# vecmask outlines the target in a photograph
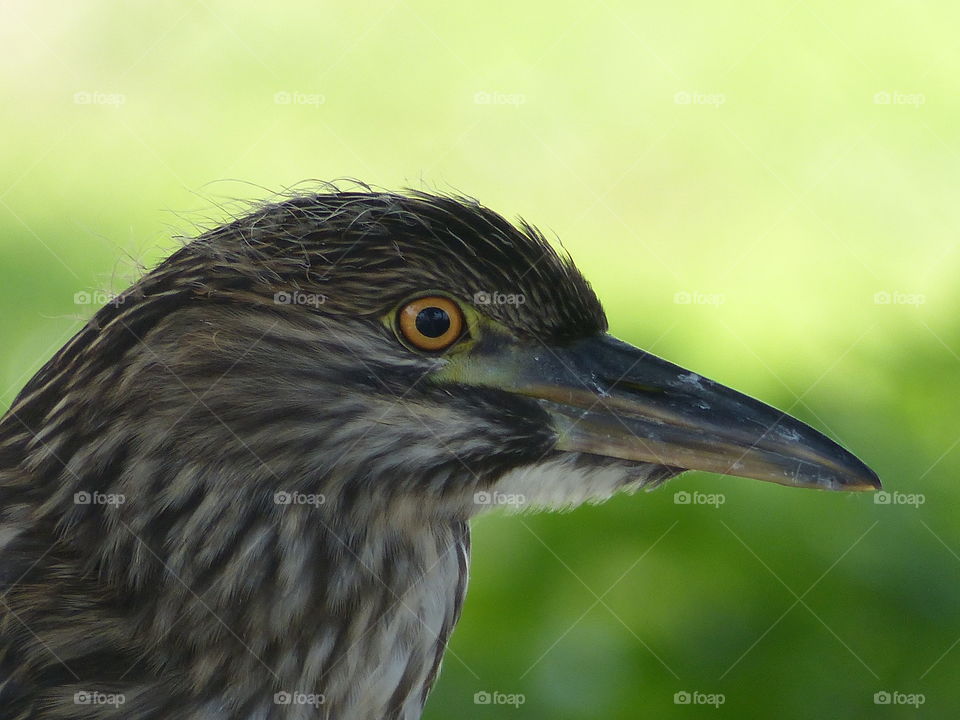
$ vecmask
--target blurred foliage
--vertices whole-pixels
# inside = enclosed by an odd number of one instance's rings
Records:
[[[694,473],[655,491],[556,516],[483,517],[476,524],[471,594],[425,717],[583,718],[688,717],[956,717],[960,711],[960,535],[957,524],[960,351],[957,173],[960,140],[956,3],[752,2],[447,3],[407,0],[362,3],[83,2],[7,0],[0,11],[0,89],[5,100],[0,149],[0,402],[5,407],[27,379],[93,310],[74,302],[76,292],[116,291],[175,246],[172,236],[224,220],[244,199],[262,198],[309,178],[356,177],[380,186],[462,191],[511,216],[521,214],[562,240],[605,301],[614,333],[792,412],[846,444],[878,470],[890,492],[922,494],[923,505],[877,504],[873,498],[801,491]],[[923,693],[922,708],[874,705],[875,692]],[[723,693],[720,709],[677,705],[675,692]],[[675,504],[679,490],[724,493],[722,507]],[[523,694],[523,707],[474,704],[475,692]]]

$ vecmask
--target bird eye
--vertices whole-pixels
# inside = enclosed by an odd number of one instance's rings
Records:
[[[464,316],[458,305],[448,298],[437,296],[428,296],[410,301],[399,310],[398,317],[399,332],[408,343],[418,349],[428,351],[442,351],[454,344],[462,335],[464,327]]]

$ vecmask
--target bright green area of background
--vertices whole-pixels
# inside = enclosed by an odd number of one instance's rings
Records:
[[[73,303],[77,291],[118,290],[175,245],[171,235],[225,219],[233,198],[261,198],[308,178],[356,177],[381,186],[462,190],[510,216],[521,215],[562,239],[606,304],[613,331],[627,340],[791,411],[843,442],[877,469],[890,491],[923,494],[919,508],[693,473],[657,491],[558,516],[486,517],[476,523],[471,591],[426,718],[955,717],[960,713],[960,534],[958,526],[960,347],[957,170],[960,159],[958,9],[955,3],[833,2],[490,2],[475,6],[426,1],[229,3],[224,0],[142,3],[11,1],[0,10],[0,168],[0,404],[4,405],[93,309]],[[874,705],[879,691],[925,694],[921,710]],[[675,504],[678,490],[725,493],[721,508]],[[724,694],[720,709],[676,705],[677,691]],[[524,694],[523,707],[475,705],[474,694],[482,691]]]

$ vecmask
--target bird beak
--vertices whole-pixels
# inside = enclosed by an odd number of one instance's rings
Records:
[[[691,372],[606,334],[562,347],[523,348],[506,342],[491,350],[498,358],[476,356],[465,370],[474,380],[534,399],[551,416],[557,433],[556,448],[689,470],[699,470],[796,486],[838,490],[873,490],[881,488],[878,476],[855,456],[810,426],[764,403]]]

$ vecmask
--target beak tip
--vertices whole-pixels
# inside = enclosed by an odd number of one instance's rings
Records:
[[[787,472],[781,470],[765,468],[765,472],[743,476],[769,481],[792,487],[801,487],[813,489],[844,492],[873,492],[882,490],[882,483],[878,475],[869,467],[854,457],[843,467],[822,465],[802,464]]]
[[[879,491],[883,489],[882,483],[878,475],[870,469],[869,471],[856,481],[857,482],[850,487],[851,490],[868,492],[875,491]]]
[[[849,472],[843,480],[843,484],[839,489],[844,490],[866,492],[882,491],[882,483],[878,475],[874,470],[854,456],[850,456],[850,461],[847,465]]]
[[[846,471],[834,475],[828,487],[834,490],[853,492],[873,492],[882,490],[882,483],[877,473],[860,461],[856,461],[855,466],[849,466]]]

